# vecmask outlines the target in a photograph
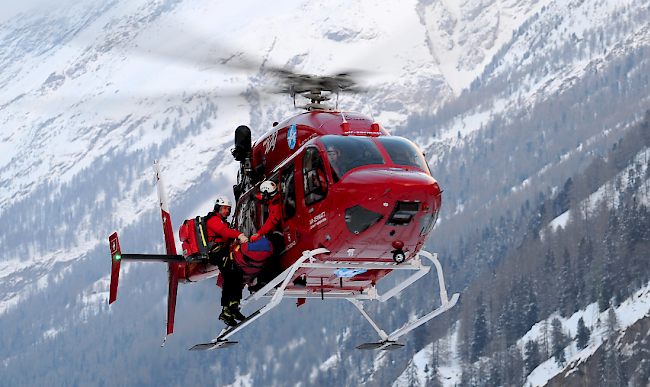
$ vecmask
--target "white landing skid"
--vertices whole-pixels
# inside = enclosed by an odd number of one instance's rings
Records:
[[[366,343],[356,347],[357,349],[372,350],[390,350],[399,349],[405,345],[396,343],[397,339],[434,318],[438,316],[455,306],[459,298],[459,294],[455,292],[450,301],[447,295],[442,268],[437,258],[437,254],[432,254],[421,250],[411,262],[418,260],[420,255],[430,260],[436,267],[438,276],[440,296],[442,305],[438,308],[422,317],[403,326],[390,334],[386,334],[373,320],[368,314],[359,300],[355,298],[348,298],[357,308],[379,334],[381,341],[372,343]],[[384,299],[378,298],[382,302],[398,293],[413,282],[408,280],[415,277],[419,278],[430,270],[430,266],[423,266],[420,270],[402,283],[398,285],[386,294],[391,296]],[[405,282],[406,285],[402,286]]]
[[[394,342],[400,337],[453,307],[458,302],[459,294],[454,294],[450,301],[447,296],[442,269],[436,254],[431,254],[425,251],[421,251],[412,259],[405,263],[397,265],[390,265],[374,263],[328,262],[318,262],[314,257],[319,254],[330,253],[326,249],[320,248],[310,251],[304,251],[302,257],[291,266],[257,292],[252,294],[242,301],[242,306],[251,301],[266,297],[271,297],[270,302],[236,326],[224,329],[219,336],[209,343],[195,345],[189,350],[207,350],[232,346],[237,343],[228,341],[228,338],[279,304],[284,297],[295,298],[343,298],[353,303],[370,323],[380,336],[380,342],[362,344],[356,349],[370,349],[383,350],[396,349],[404,345]],[[428,273],[431,267],[422,265],[421,256],[430,260],[436,266],[440,288],[441,306],[437,309],[418,319],[401,327],[389,335],[379,328],[365,310],[360,300],[377,300],[385,302]],[[381,296],[373,285],[360,294],[350,291],[332,289],[326,293],[317,294],[312,291],[296,289],[286,290],[287,286],[299,268],[326,268],[334,270],[340,268],[375,270],[416,270],[413,274]]]

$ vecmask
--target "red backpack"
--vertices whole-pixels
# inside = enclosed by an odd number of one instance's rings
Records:
[[[185,258],[207,258],[213,243],[208,240],[206,223],[210,216],[209,214],[207,217],[198,216],[194,219],[185,220],[179,229],[179,238],[182,244],[182,253]]]

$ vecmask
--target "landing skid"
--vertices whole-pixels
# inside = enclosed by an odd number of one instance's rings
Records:
[[[367,343],[360,345],[356,349],[375,350],[392,350],[402,348],[403,344],[396,343],[397,339],[455,306],[459,298],[459,293],[455,293],[449,301],[447,294],[441,265],[437,259],[437,254],[432,254],[421,250],[414,258],[403,264],[391,266],[391,270],[415,270],[416,272],[380,296],[374,286],[359,294],[343,290],[339,292],[333,291],[320,295],[321,298],[344,298],[353,303],[378,333],[381,340],[375,343]],[[359,300],[367,299],[385,302],[428,273],[431,267],[422,265],[420,256],[430,260],[436,268],[438,276],[440,297],[442,305],[437,309],[418,319],[403,326],[390,334],[386,334],[370,317]],[[360,269],[386,269],[386,265],[378,265],[374,263],[344,263],[316,262],[314,256],[330,252],[326,249],[321,248],[310,251],[304,251],[302,257],[291,266],[257,292],[252,294],[242,301],[242,306],[251,301],[266,297],[271,297],[271,301],[235,326],[226,328],[210,343],[196,345],[189,350],[207,350],[230,347],[237,342],[228,342],[228,338],[242,329],[252,322],[278,305],[284,297],[299,298],[306,298],[315,297],[315,294],[295,289],[285,290],[298,268],[323,268],[334,269],[342,267]]]
[[[352,302],[361,310],[363,315],[368,319],[371,324],[377,331],[382,340],[375,343],[367,343],[357,346],[356,349],[371,350],[390,350],[399,349],[405,345],[395,343],[395,340],[430,320],[452,308],[457,302],[459,298],[459,294],[457,293],[453,295],[451,300],[439,308],[415,321],[411,323],[407,324],[388,335],[376,325],[372,319],[368,315],[359,301],[355,300],[349,300]]]
[[[348,297],[348,301],[352,302],[378,333],[381,339],[378,343],[366,343],[356,347],[356,349],[371,350],[395,350],[404,346],[395,342],[399,338],[432,319],[440,315],[455,306],[459,298],[459,294],[455,293],[450,300],[448,299],[441,265],[437,259],[437,254],[432,254],[425,251],[420,251],[419,255],[427,258],[433,263],[437,270],[440,296],[442,305],[440,307],[424,316],[410,323],[406,324],[389,335],[384,332],[372,319],[363,307],[362,303],[356,299]]]
[[[357,346],[356,349],[369,350],[395,350],[403,347],[405,345],[397,343],[393,341],[383,341],[385,342],[371,343],[367,343]]]
[[[311,258],[319,254],[328,253],[328,249],[321,248],[310,251],[304,251],[302,257],[275,279],[264,287],[258,293],[263,291],[267,292],[276,285],[282,281],[281,285],[276,291],[269,303],[249,316],[237,325],[226,328],[221,332],[219,336],[209,343],[195,345],[189,350],[208,350],[222,348],[227,348],[237,343],[228,341],[228,338],[248,325],[261,316],[277,306],[284,297],[285,290],[291,279],[302,263]]]
[[[220,348],[227,348],[232,346],[238,343],[239,342],[233,341],[229,341],[225,340],[223,341],[219,341],[202,344],[198,344],[189,349],[191,351],[208,350]]]

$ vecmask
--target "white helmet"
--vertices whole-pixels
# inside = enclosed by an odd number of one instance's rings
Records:
[[[263,182],[260,186],[259,190],[262,195],[265,199],[272,197],[277,194],[278,190],[277,184],[276,184],[272,181],[268,180]]]
[[[223,196],[216,199],[214,207],[215,211],[218,211],[218,207],[225,206],[227,206],[232,207],[230,199],[227,197]]]

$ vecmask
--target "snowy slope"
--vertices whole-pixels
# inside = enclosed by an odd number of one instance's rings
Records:
[[[559,366],[556,361],[552,358],[544,362],[528,376],[526,385],[537,386],[543,386],[555,376],[566,370],[575,369],[581,363],[589,359],[606,340],[608,315],[609,309],[599,313],[597,303],[589,305],[585,310],[578,311],[566,319],[560,318],[564,331],[574,338],[577,331],[577,323],[580,318],[584,319],[585,325],[592,331],[589,343],[585,349],[578,350],[575,339],[569,343],[565,350],[567,362],[564,366]],[[639,320],[650,317],[650,285],[638,291],[631,297],[614,310],[618,324],[617,336],[622,337],[627,329]],[[517,343],[522,350],[527,341],[534,340],[541,342],[544,336],[543,327],[550,326],[550,321],[559,316],[554,315],[536,325]]]
[[[528,377],[524,385],[535,387],[544,386],[554,377],[567,370],[573,369],[593,355],[606,339],[609,309],[599,313],[597,303],[593,303],[586,308],[575,313],[567,318],[563,318],[557,314],[553,314],[546,319],[535,324],[517,343],[519,350],[524,353],[524,347],[527,342],[532,340],[542,343],[546,337],[549,341],[551,321],[556,318],[560,319],[564,332],[574,339],[569,343],[565,350],[567,360],[564,366],[559,366],[553,357],[538,366]],[[630,298],[614,309],[618,323],[618,331],[617,336],[622,337],[627,329],[641,319],[650,317],[650,284],[638,291]],[[404,387],[412,385],[409,379],[409,374],[417,375],[418,384],[423,386],[432,375],[424,371],[430,368],[433,347],[431,343],[414,355],[407,368],[391,386],[396,387]],[[449,342],[453,351],[450,356],[444,357],[438,369],[438,373],[444,386],[449,387],[455,386],[460,380],[461,370],[460,361],[456,352],[458,341],[458,334],[457,329],[449,329],[449,336],[443,339]],[[589,343],[585,349],[578,350],[576,344],[577,323],[580,318],[584,319],[585,325],[592,331]]]
[[[131,148],[144,147],[169,135],[155,130],[155,123],[164,121],[175,108],[190,113],[197,109],[197,101],[253,86],[260,81],[255,75],[244,74],[211,64],[234,55],[245,55],[254,60],[267,60],[272,64],[294,66],[304,72],[320,74],[355,68],[371,71],[385,106],[391,98],[384,93],[393,92],[401,99],[442,72],[427,46],[428,36],[442,21],[429,19],[438,13],[435,8],[425,10],[425,25],[421,24],[417,2],[383,3],[379,6],[363,3],[330,2],[326,5],[312,5],[307,2],[286,2],[279,5],[215,2],[103,2],[86,0],[65,8],[11,20],[2,29],[3,52],[2,103],[3,138],[1,151],[2,183],[10,189],[3,190],[0,203],[4,206],[28,192],[30,182],[70,177],[92,159],[129,139],[135,141]],[[500,28],[486,45],[492,48],[479,56],[486,59],[508,37],[521,19],[542,6],[538,5],[515,15],[510,11],[501,16]],[[445,70],[446,83],[454,82],[453,89],[459,91],[481,72],[487,60],[475,61],[474,66],[464,65],[457,71]],[[242,98],[235,98],[236,103],[216,99],[216,105],[229,104],[224,111],[238,111],[233,121],[247,122],[250,104]],[[473,46],[467,36],[479,39],[465,27],[451,38],[454,46]],[[471,54],[430,50],[447,63]],[[488,18],[494,16],[467,4],[470,9],[456,10]],[[291,114],[288,108],[261,122],[265,126],[273,119]],[[232,119],[219,117],[218,121],[221,131]],[[30,35],[37,26],[44,41]],[[459,24],[471,24],[472,19],[465,14]],[[263,109],[277,109],[284,101],[271,104]],[[135,124],[139,131],[129,132],[130,124]],[[374,112],[379,118],[384,110],[379,103],[381,109]],[[199,90],[200,94],[190,101],[190,95]],[[45,15],[52,21],[42,26]],[[107,126],[100,137],[96,132]]]
[[[437,137],[420,139],[424,144],[438,142],[453,143],[459,131],[463,138],[489,124],[495,114],[517,115],[519,111],[528,111],[535,103],[549,98],[569,88],[586,73],[598,72],[613,59],[622,56],[631,49],[650,43],[649,24],[644,16],[649,2],[641,0],[604,0],[587,2],[579,0],[558,0],[527,3],[504,4],[499,7],[508,17],[493,17],[494,29],[507,30],[508,33],[494,34],[500,38],[493,40],[494,48],[488,49],[492,63],[469,72],[462,70],[463,59],[454,53],[459,50],[451,37],[448,42],[439,44],[447,47],[455,70],[451,78],[474,81],[478,76],[484,84],[501,77],[518,82],[484,106],[477,106],[445,125]],[[578,55],[571,61],[557,60],[558,56],[568,50]],[[601,32],[600,42],[587,41],[584,37],[593,32]],[[623,25],[605,37],[602,33],[610,25]],[[437,26],[449,25],[456,26],[456,19],[446,22],[436,21]],[[437,42],[445,42],[444,30],[440,27],[441,38]],[[468,86],[464,83],[453,89],[459,91]],[[544,71],[533,71],[543,65]],[[443,9],[439,14],[448,15]]]

